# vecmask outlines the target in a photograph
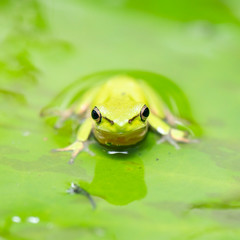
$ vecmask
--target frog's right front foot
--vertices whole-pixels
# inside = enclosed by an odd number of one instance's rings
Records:
[[[64,148],[54,149],[51,151],[56,152],[72,152],[71,157],[68,163],[71,164],[73,164],[75,159],[81,151],[85,150],[86,151],[91,155],[94,156],[94,153],[91,151],[90,151],[88,147],[90,143],[93,143],[90,141],[84,141],[86,142],[79,141],[75,141],[74,143]]]
[[[64,148],[54,149],[51,151],[56,152],[66,152],[64,151],[68,152],[70,151],[72,152],[71,157],[71,158],[68,163],[71,164],[73,164],[75,159],[79,153],[83,150],[84,146],[83,142],[79,141],[77,141],[72,144]]]

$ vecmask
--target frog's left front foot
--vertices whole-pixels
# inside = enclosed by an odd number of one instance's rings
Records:
[[[180,145],[179,147],[178,142],[187,143],[194,143],[198,142],[197,140],[193,140],[188,138],[188,134],[189,135],[187,132],[176,129],[171,129],[168,134],[163,136],[160,140],[158,140],[157,144],[159,144],[167,141],[168,142],[172,145],[177,149],[180,149]]]
[[[94,155],[88,148],[88,146],[90,142],[87,142],[77,141],[72,144],[64,148],[57,149],[53,149],[54,152],[63,152],[67,151],[67,152],[71,151],[72,152],[71,157],[71,158],[68,163],[71,164],[73,164],[75,159],[81,151],[86,150],[90,155]]]

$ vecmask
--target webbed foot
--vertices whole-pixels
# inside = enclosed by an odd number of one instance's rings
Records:
[[[92,155],[93,157],[94,153],[90,151],[88,147],[91,142],[89,141],[84,142],[80,141],[75,141],[74,143],[64,148],[54,149],[51,151],[56,152],[72,152],[71,157],[68,163],[71,164],[73,164],[75,159],[81,151],[85,150],[86,151],[91,155]]]
[[[160,144],[164,142],[168,142],[172,145],[177,149],[180,149],[178,142],[187,143],[195,143],[200,142],[196,139],[189,139],[188,137],[189,133],[187,132],[176,129],[171,129],[167,135],[162,136],[162,138],[156,142],[158,143],[156,144]]]

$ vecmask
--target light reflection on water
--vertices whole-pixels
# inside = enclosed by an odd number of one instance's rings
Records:
[[[40,219],[37,217],[35,217],[31,216],[27,218],[27,221],[30,223],[36,224],[39,223]]]
[[[26,221],[33,224],[36,224],[40,222],[40,219],[38,217],[34,216],[30,216],[26,218]],[[16,223],[25,222],[18,216],[13,216],[12,218],[12,222]]]
[[[128,151],[108,151],[108,154],[112,155],[115,154],[128,154]]]
[[[19,223],[21,222],[21,218],[18,216],[13,216],[12,218],[12,222]]]

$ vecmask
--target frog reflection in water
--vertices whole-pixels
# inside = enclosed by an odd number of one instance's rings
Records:
[[[142,140],[146,135],[150,127],[157,133],[163,136],[160,142],[167,141],[178,148],[177,142],[182,142],[186,143],[190,142],[187,132],[174,128],[174,124],[175,118],[170,113],[161,99],[149,85],[145,82],[128,75],[117,74],[110,77],[103,83],[89,89],[80,97],[71,104],[68,109],[61,112],[61,121],[64,121],[68,118],[74,115],[79,119],[84,119],[77,133],[76,141],[68,147],[57,149],[55,151],[71,151],[72,155],[69,163],[73,163],[77,155],[85,148],[87,148],[87,141],[92,131],[99,143],[112,146],[125,146],[134,145]],[[75,99],[76,95],[71,97]]]
[[[92,196],[96,196],[100,197],[104,199],[110,203],[116,205],[125,205],[132,202],[136,200],[140,200],[146,196],[147,190],[146,185],[144,179],[144,168],[142,160],[138,158],[131,161],[131,154],[128,156],[124,155],[124,159],[122,154],[116,154],[102,159],[97,158],[93,180],[89,183],[85,181],[79,180],[80,186],[87,190]]]

